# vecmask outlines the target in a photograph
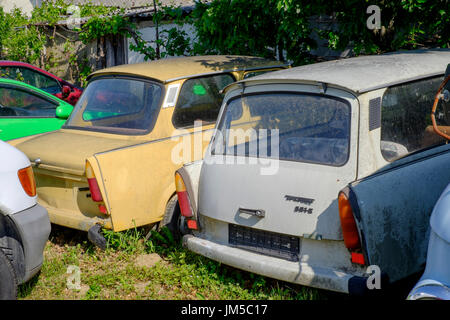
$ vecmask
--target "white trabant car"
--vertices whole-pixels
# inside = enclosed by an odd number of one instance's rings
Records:
[[[403,198],[405,212],[398,213],[399,224],[389,210],[377,216],[377,210],[367,210],[360,202],[361,214],[352,210],[353,200],[340,191],[363,180],[389,172],[388,177],[401,177],[400,169],[413,167],[415,171],[430,170],[450,159],[450,148],[433,132],[429,116],[435,91],[441,81],[450,56],[450,50],[418,50],[373,56],[366,56],[314,64],[269,73],[232,84],[227,88],[214,135],[203,160],[186,165],[175,173],[178,198],[181,212],[191,233],[183,237],[183,244],[192,251],[228,265],[266,276],[303,285],[346,293],[359,294],[379,285],[376,276],[393,282],[422,269],[426,253],[426,225],[435,199],[422,199],[420,209],[410,212]],[[436,180],[408,181],[404,175],[406,186],[419,183],[428,191],[440,194],[450,178],[450,170],[445,170]],[[384,185],[378,183],[371,193],[374,198]],[[415,223],[425,225],[425,229],[416,227]],[[418,163],[427,165],[416,170]]]
[[[31,165],[27,157],[21,151],[0,140],[0,300],[17,298],[17,286],[31,279],[41,268],[43,261],[43,251],[51,229],[49,218],[46,210],[37,204],[36,187]]]

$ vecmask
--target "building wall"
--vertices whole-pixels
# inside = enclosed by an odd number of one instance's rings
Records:
[[[42,1],[43,0],[0,0],[0,5],[6,12],[10,12],[16,7],[22,9],[22,10],[25,14],[30,16],[32,11],[34,7],[39,6],[41,5]]]
[[[156,29],[153,23],[141,23],[138,25],[138,29],[142,34],[143,39],[147,41],[155,41],[156,37]],[[129,44],[134,43],[134,39],[128,38],[126,42],[126,47],[128,59],[128,63],[131,64],[142,62],[144,61],[144,55],[136,52],[129,49]],[[167,24],[163,24],[159,26],[160,35],[162,30],[168,30],[174,27],[176,27],[181,30],[185,31],[192,41],[195,36],[195,30],[193,26],[188,24],[181,26],[177,26],[176,24]],[[153,48],[156,48],[156,45],[152,44]]]
[[[76,39],[73,33],[72,33],[65,28],[56,27],[56,29],[50,28],[47,29],[48,41],[43,51],[38,65],[50,72],[68,81],[73,82],[79,85],[80,73],[83,69],[87,67],[94,71],[96,68],[96,64],[97,42],[95,41],[87,45]],[[71,55],[76,55],[76,63],[71,63],[70,61]],[[76,40],[74,41],[68,41],[67,39]]]

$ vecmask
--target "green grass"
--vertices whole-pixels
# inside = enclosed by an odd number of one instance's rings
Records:
[[[19,287],[19,299],[188,299],[255,299],[298,300],[327,299],[327,292],[282,282],[232,268],[193,253],[183,248],[180,243],[176,243],[170,233],[163,229],[160,233],[153,231],[148,239],[145,238],[146,232],[141,227],[122,232],[103,231],[108,243],[106,251],[96,248],[88,241],[85,233],[54,226],[53,230],[44,252],[44,263],[40,274],[27,283]],[[81,290],[68,289],[67,280],[71,275],[67,273],[67,268],[71,265],[79,267],[81,272]],[[138,262],[148,258],[159,260],[148,264]]]

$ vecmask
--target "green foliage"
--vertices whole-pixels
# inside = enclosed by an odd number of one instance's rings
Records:
[[[295,65],[311,62],[310,50],[317,46],[316,41],[321,38],[327,41],[331,49],[341,50],[350,47],[355,54],[369,54],[421,47],[449,47],[450,31],[450,19],[446,12],[449,0],[394,0],[390,1],[380,0],[343,0],[331,1],[319,0],[315,1],[297,0],[256,0],[252,1],[238,0],[227,1],[214,0],[209,3],[205,1],[197,3],[193,13],[194,23],[198,36],[193,50],[197,53],[236,54],[248,54],[293,61]],[[378,5],[381,10],[381,30],[369,30],[366,23],[369,16],[366,12],[368,5]],[[331,17],[331,23],[318,26],[312,20],[319,17]],[[286,57],[281,53],[286,52]]]
[[[19,28],[16,28],[14,32],[14,36],[6,38],[2,43],[7,49],[7,55],[9,59],[19,61],[23,61],[27,62],[32,63],[38,59],[41,55],[42,49],[46,41],[45,37],[41,37],[41,35],[35,26],[23,26]]]
[[[144,60],[154,60],[170,56],[174,56],[189,55],[193,54],[191,46],[191,40],[185,31],[177,27],[168,28],[158,32],[158,39],[147,41],[144,40],[141,33],[136,29],[135,25],[129,25],[127,29],[128,31],[128,35],[133,38],[134,42],[129,45],[130,50],[137,52],[144,55]],[[159,8],[153,15],[152,19],[155,26],[162,27],[162,20],[169,20],[180,27],[186,23],[190,23],[191,19],[183,16],[183,12],[180,7],[168,6],[161,6],[157,0],[156,2]]]
[[[79,82],[83,88],[84,87],[87,85],[87,78],[93,71],[89,63],[88,59],[84,58],[79,64]]]
[[[445,11],[448,6],[448,0],[411,0],[391,1],[377,0],[379,1],[338,0],[329,5],[326,13],[334,15],[339,26],[337,30],[326,30],[322,35],[328,39],[331,48],[341,50],[350,45],[356,54],[364,53],[366,54],[387,52],[402,49],[410,49],[425,46],[449,47],[450,31],[450,18]],[[381,10],[381,30],[371,30],[366,27],[366,22],[369,15],[365,11],[369,5],[378,5]]]
[[[116,232],[107,229],[103,229],[103,234],[107,242],[107,248],[116,250],[120,250],[131,253],[135,252],[139,246],[139,242],[143,235],[143,230],[135,228],[134,229],[130,229],[123,232]]]
[[[30,23],[45,23],[53,27],[60,19],[61,21],[61,16],[65,15],[67,9],[69,5],[63,0],[55,0],[53,1],[46,1],[39,7],[35,7],[33,11],[31,16]]]
[[[215,0],[210,3],[198,3],[194,11],[194,23],[198,36],[198,40],[194,48],[197,53],[236,54],[253,55],[282,60],[291,60],[296,64],[309,62],[310,50],[316,47],[316,43],[311,37],[313,29],[309,22],[310,17],[325,5],[320,2],[315,2],[299,0],[269,0],[247,1],[243,0],[227,1]],[[287,56],[283,57],[285,51]]]
[[[80,6],[80,16],[88,21],[74,31],[75,39],[67,39],[68,43],[79,40],[85,44],[98,40],[103,43],[104,38],[123,35],[134,40],[130,45],[130,49],[144,55],[144,60],[153,60],[176,55],[219,54],[252,55],[291,61],[296,65],[314,62],[311,50],[317,47],[317,40],[324,40],[330,49],[341,50],[349,48],[356,54],[371,54],[423,47],[450,47],[450,19],[447,13],[448,0],[337,0],[332,2],[323,0],[312,1],[302,0],[222,0],[204,1],[198,0],[191,14],[186,16],[180,7],[166,6],[156,1],[158,8],[152,19],[155,26],[159,27],[158,38],[146,42],[134,23],[123,15],[123,10],[89,3]],[[38,62],[42,67],[53,66],[51,55],[46,55],[43,47],[51,45],[56,33],[56,23],[69,17],[69,4],[64,0],[47,0],[33,10],[31,17],[27,17],[18,8],[7,14],[0,6],[0,59],[9,59],[34,63]],[[75,49],[66,49],[67,60],[80,78],[82,84],[91,69],[86,61],[78,57]],[[369,15],[366,11],[369,5],[378,5],[381,10],[381,30],[369,30],[366,24]],[[196,29],[196,39],[190,39],[186,32],[179,27],[189,23]],[[164,28],[163,21],[177,24],[172,28]],[[328,18],[331,23],[317,23],[318,18]]]
[[[90,19],[82,26],[81,31],[79,35],[83,43],[87,44],[92,41],[109,35],[128,34],[127,30],[129,23],[128,19],[118,14],[111,16],[94,16]]]
[[[267,57],[274,57],[277,44],[277,31],[274,2],[270,0],[247,1],[245,0],[225,1],[215,0],[210,3],[198,2],[193,13],[194,25],[198,36],[198,40],[195,44],[194,49],[196,53],[211,54],[240,54],[257,55]]]

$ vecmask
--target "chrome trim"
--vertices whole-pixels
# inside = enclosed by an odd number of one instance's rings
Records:
[[[406,300],[450,300],[450,289],[444,285],[436,284],[428,284],[426,285],[420,286],[412,290],[408,296]]]

